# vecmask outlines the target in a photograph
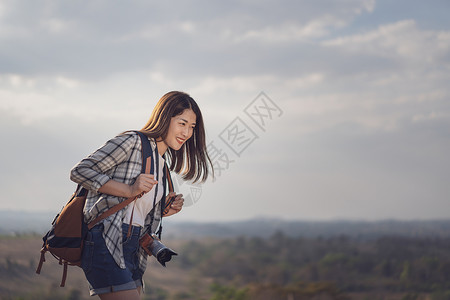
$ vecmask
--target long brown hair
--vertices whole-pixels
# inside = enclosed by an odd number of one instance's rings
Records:
[[[186,141],[178,151],[174,150],[169,147],[166,155],[170,165],[170,170],[183,175],[183,179],[197,181],[201,178],[201,182],[205,182],[210,172],[214,175],[212,163],[207,153],[204,124],[201,112],[197,104],[192,97],[183,92],[176,91],[172,91],[163,95],[156,105],[148,121],[140,131],[149,137],[153,138],[157,141],[164,140],[167,136],[171,118],[183,113],[184,109],[192,109],[196,116],[196,125],[194,129],[192,137]]]

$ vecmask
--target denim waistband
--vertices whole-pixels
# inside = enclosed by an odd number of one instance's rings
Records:
[[[132,225],[131,232],[131,234],[135,235],[139,235],[141,231],[142,227],[140,226],[136,226]],[[103,231],[104,229],[104,224],[102,223],[100,223],[96,225],[89,231]],[[130,224],[123,223],[122,226],[122,232],[128,232]]]
[[[132,225],[131,228],[132,226],[131,230],[131,234],[135,235],[139,235],[141,231],[142,227],[140,226],[136,226]],[[124,232],[128,232],[129,228],[130,225],[125,223],[123,223],[122,226],[122,231]]]

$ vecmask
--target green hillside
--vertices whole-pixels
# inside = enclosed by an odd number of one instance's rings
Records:
[[[163,300],[192,299],[216,300],[227,299],[245,300],[272,299],[397,299],[401,300],[420,299],[440,300],[450,298],[450,238],[386,236],[375,239],[360,239],[343,236],[306,238],[302,237],[290,237],[280,232],[267,237],[244,237],[213,239],[205,238],[190,240],[167,239],[163,242],[180,253],[164,269],[152,259],[145,277],[147,292],[142,299]],[[38,261],[41,242],[39,235],[38,236],[4,237],[0,239],[0,300],[55,299],[90,299],[82,270],[76,267],[70,267],[66,287],[59,287],[62,271],[62,267],[49,255],[40,276],[34,273]]]

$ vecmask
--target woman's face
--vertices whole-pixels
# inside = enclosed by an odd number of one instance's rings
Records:
[[[166,138],[164,141],[166,145],[174,150],[179,150],[182,146],[193,134],[194,128],[196,124],[196,116],[192,109],[185,109],[182,114],[176,116],[171,118],[171,120]]]

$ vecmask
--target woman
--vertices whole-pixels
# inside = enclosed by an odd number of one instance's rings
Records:
[[[166,175],[164,171],[165,162],[169,160],[170,170],[183,174],[184,180],[205,181],[213,169],[206,150],[204,125],[200,109],[194,100],[186,93],[174,91],[166,94],[159,100],[147,123],[140,131],[148,137],[151,145],[154,174],[141,174],[142,160],[141,149],[141,140],[136,132],[125,132],[108,141],[103,146],[76,165],[71,171],[71,180],[90,190],[84,209],[85,221],[88,223],[112,206],[131,197],[142,196],[123,209],[103,220],[89,231],[83,251],[82,266],[88,281],[91,295],[98,295],[102,300],[125,299],[139,299],[143,285],[142,277],[146,267],[146,253],[139,245],[139,237],[146,232],[154,233],[161,219],[160,201],[163,196]],[[181,194],[169,193],[166,198],[176,197],[165,217],[178,213],[182,208],[184,200]]]

